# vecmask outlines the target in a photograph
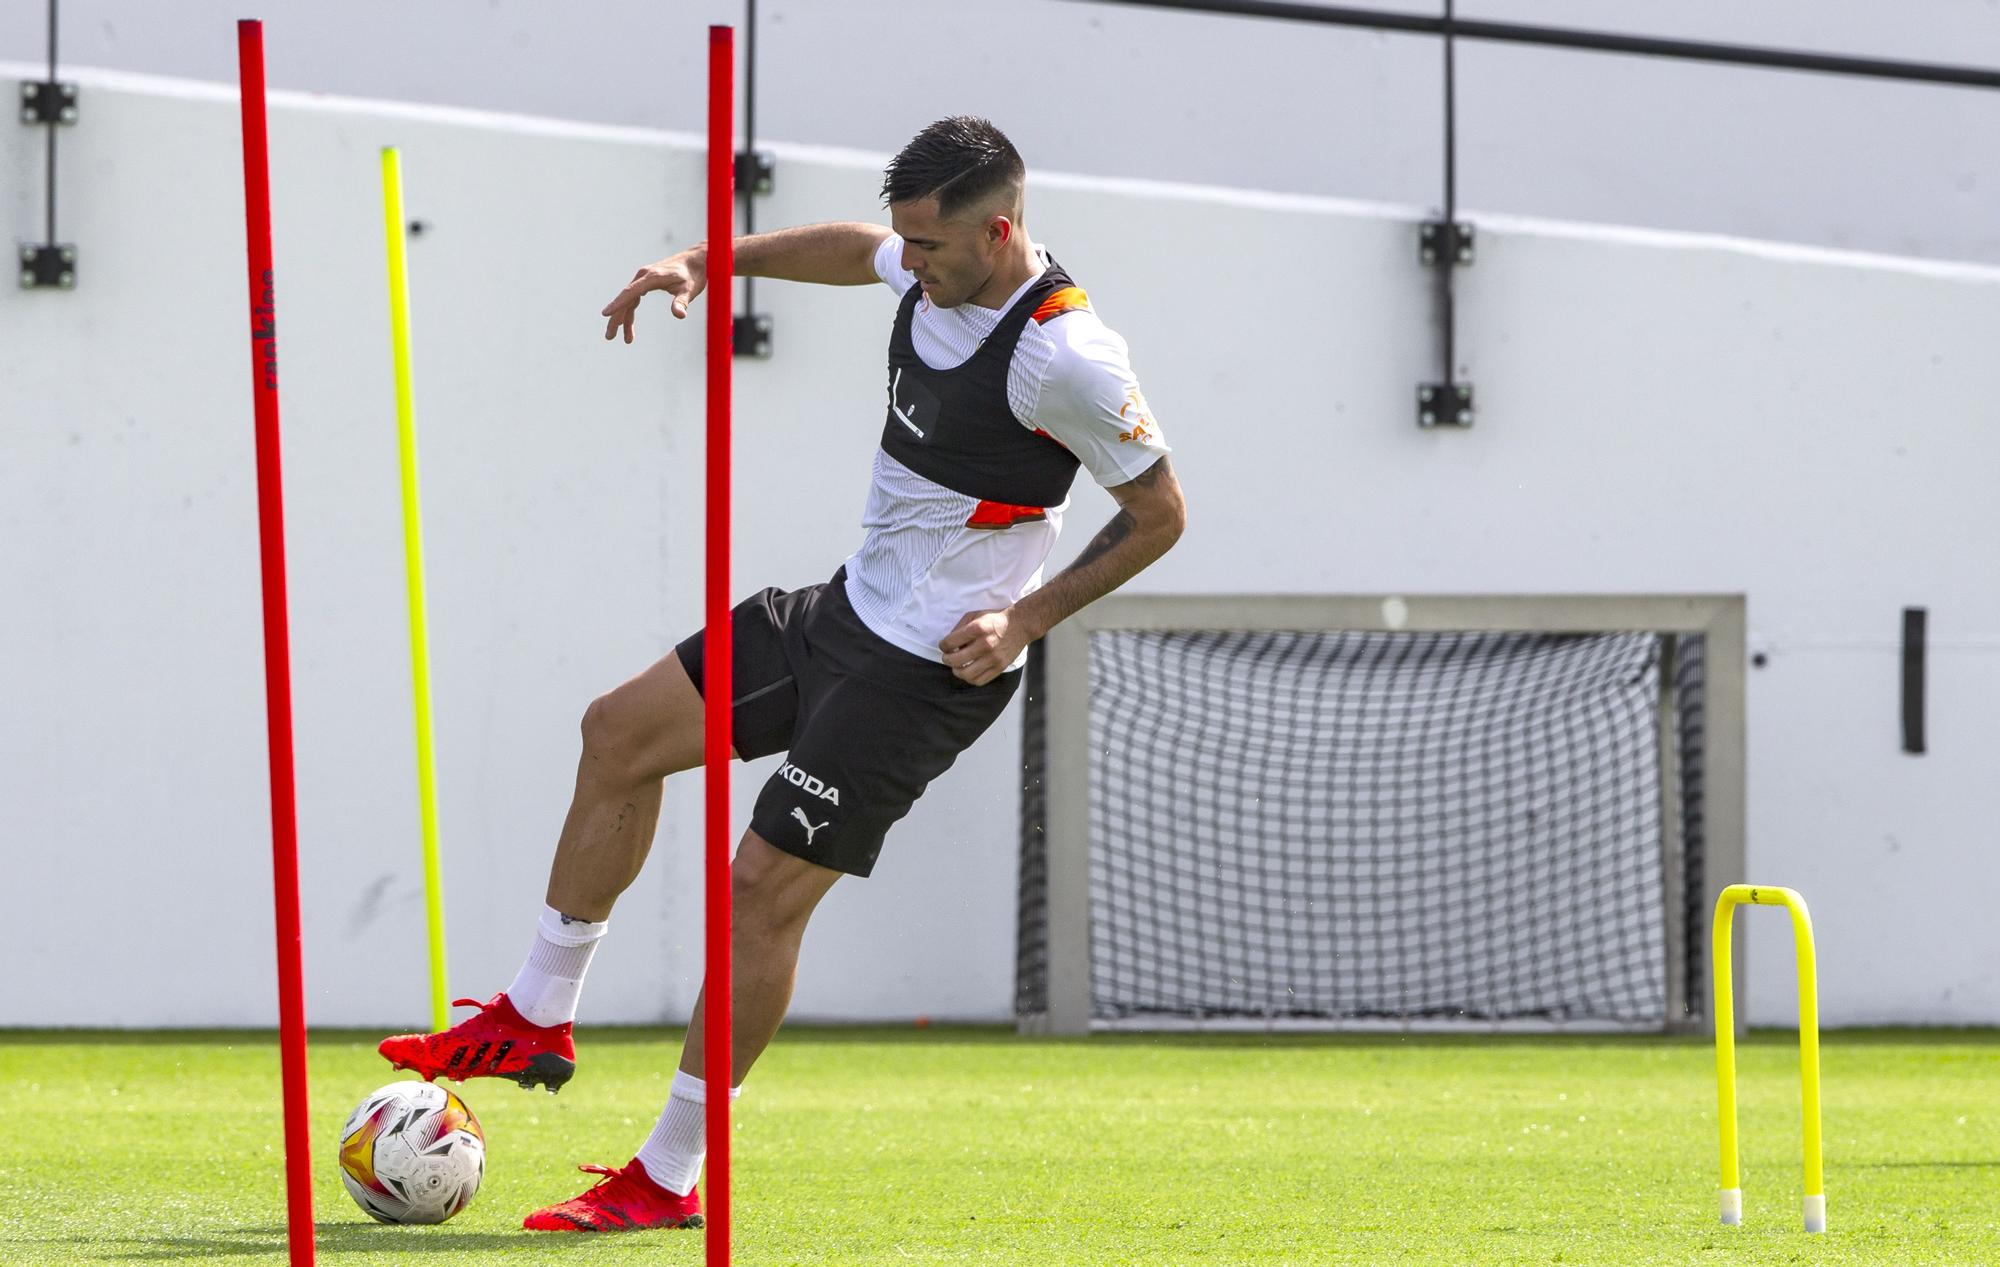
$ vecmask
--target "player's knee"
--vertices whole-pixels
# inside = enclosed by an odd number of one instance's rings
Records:
[[[593,773],[620,781],[659,777],[664,771],[656,773],[650,769],[648,719],[624,697],[624,687],[593,699],[584,711],[580,727],[585,763]]]
[[[767,874],[758,874],[740,868],[732,870],[732,931],[737,940],[765,941],[781,931],[787,922],[783,915],[780,891]]]
[[[581,719],[580,732],[584,750],[587,755],[600,758],[616,747],[615,738],[614,707],[608,694],[594,698],[586,708]]]
[[[817,894],[797,884],[777,866],[737,866],[732,868],[732,926],[734,938],[739,941],[757,943],[796,939],[816,904]]]

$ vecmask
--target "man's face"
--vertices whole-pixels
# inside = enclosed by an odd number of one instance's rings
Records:
[[[948,219],[940,216],[936,197],[890,205],[892,227],[904,239],[901,266],[917,276],[930,303],[941,308],[956,307],[984,287],[993,274],[998,254],[1013,230],[1007,218],[989,214],[977,208],[964,209]]]

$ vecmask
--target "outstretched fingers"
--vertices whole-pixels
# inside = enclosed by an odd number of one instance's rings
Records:
[[[604,338],[609,341],[622,328],[626,344],[632,342],[637,306],[649,287],[649,270],[642,268],[635,275],[633,279],[600,313],[608,319]]]
[[[676,319],[685,319],[692,301],[702,290],[701,280],[675,261],[671,260],[641,268],[627,285],[600,313],[608,320],[604,336],[608,341],[622,330],[625,343],[632,343],[638,305],[646,293],[653,290],[665,290],[670,296],[672,313]]]

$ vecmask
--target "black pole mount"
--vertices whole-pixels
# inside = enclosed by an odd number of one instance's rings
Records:
[[[78,86],[71,82],[42,81],[21,83],[21,122],[26,125],[74,125],[78,118]]]
[[[1434,273],[1435,308],[1440,338],[1439,379],[1417,384],[1417,423],[1422,430],[1442,427],[1469,428],[1475,419],[1472,383],[1457,380],[1457,325],[1454,280],[1456,269],[1472,265],[1477,254],[1474,226],[1457,218],[1455,71],[1455,20],[1453,0],[1443,0],[1443,74],[1443,213],[1439,219],[1422,223],[1419,229],[1419,263]]]
[[[773,192],[776,166],[774,155],[766,151],[743,151],[735,155],[735,188],[740,196],[767,196]]]
[[[1446,266],[1469,265],[1475,261],[1476,232],[1471,222],[1459,221],[1450,225],[1450,254],[1448,259],[1443,257],[1440,244],[1445,238],[1447,226],[1441,220],[1422,223],[1420,230],[1420,262],[1428,267],[1442,263]]]
[[[79,93],[77,83],[59,81],[57,74],[58,0],[47,0],[47,79],[21,83],[21,121],[24,126],[46,127],[44,213],[45,234],[41,243],[21,243],[19,250],[19,285],[25,289],[51,288],[74,289],[77,276],[77,247],[57,240],[57,138],[60,127],[75,125],[79,117]]]
[[[736,315],[732,323],[732,350],[734,356],[755,359],[768,359],[772,356],[773,324],[770,315],[754,311],[754,282],[746,277],[745,288],[745,307],[752,310]],[[754,222],[749,203],[754,197],[768,195],[774,190],[776,161],[769,152],[746,150],[735,155],[735,189],[745,205],[746,233]]]
[[[756,122],[758,53],[757,0],[745,0],[745,112],[744,148],[734,155],[735,194],[741,205],[743,232],[747,236],[755,233],[755,198],[772,194],[775,184],[775,157],[756,148]],[[732,353],[733,357],[766,360],[773,355],[773,318],[757,310],[755,277],[744,277],[742,310],[732,320]]]
[[[19,286],[24,289],[73,289],[76,283],[76,245],[54,241],[55,128],[74,125],[79,117],[77,84],[56,81],[51,71],[51,80],[21,83],[21,124],[50,128],[47,162],[47,241],[19,245]]]
[[[73,289],[76,283],[76,250],[73,244],[22,244],[19,250],[20,273],[19,282],[23,289],[48,288]]]
[[[1418,424],[1423,428],[1446,426],[1470,427],[1474,420],[1474,405],[1473,386],[1468,383],[1455,383],[1448,387],[1438,384],[1426,383],[1418,386]]]
[[[1422,266],[1436,270],[1441,306],[1440,319],[1446,323],[1456,323],[1451,276],[1454,270],[1471,265],[1476,258],[1476,232],[1470,222],[1441,220],[1422,223],[1419,234],[1419,261]],[[1455,381],[1420,382],[1417,391],[1417,421],[1420,428],[1449,427],[1467,428],[1475,422],[1473,384]],[[1447,376],[1451,375],[1457,339],[1455,328],[1445,330],[1443,366]]]

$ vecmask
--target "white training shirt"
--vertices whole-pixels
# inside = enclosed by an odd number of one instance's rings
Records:
[[[1068,500],[1047,510],[1046,518],[1002,528],[967,527],[980,499],[944,487],[918,474],[878,447],[863,519],[864,541],[847,562],[846,592],[858,616],[876,634],[901,649],[942,664],[938,643],[969,613],[1004,609],[1042,584],[1044,564],[1057,539]],[[1007,376],[1008,403],[1023,428],[1041,430],[1070,450],[1102,487],[1128,483],[1168,451],[1130,366],[1125,342],[1088,309],[1073,309],[1041,323],[1029,321],[1016,344]],[[932,369],[950,369],[967,360],[1047,267],[1044,248],[1035,247],[1041,268],[997,310],[964,303],[947,311],[921,299],[913,319],[912,340],[917,355]],[[899,297],[917,282],[914,274],[901,268],[902,237],[891,234],[874,254],[875,272]]]

